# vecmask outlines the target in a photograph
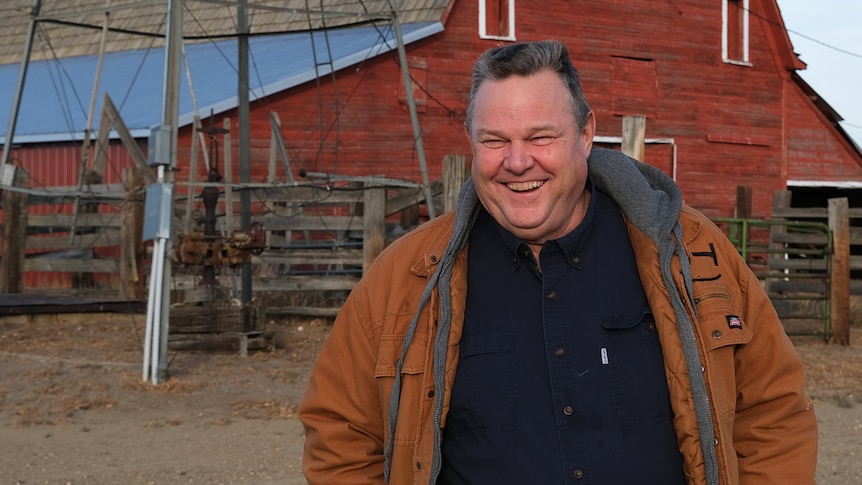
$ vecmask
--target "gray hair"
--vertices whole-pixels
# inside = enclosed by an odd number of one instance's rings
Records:
[[[533,42],[517,43],[490,49],[481,54],[475,63],[472,74],[472,83],[465,123],[468,133],[472,133],[472,119],[476,94],[480,86],[487,80],[501,81],[513,76],[530,76],[545,70],[549,70],[558,74],[566,87],[572,112],[580,129],[585,126],[590,112],[590,108],[583,93],[577,71],[571,61],[567,46],[553,39]]]

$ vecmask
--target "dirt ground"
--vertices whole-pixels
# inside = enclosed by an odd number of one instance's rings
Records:
[[[189,483],[222,484],[305,484],[301,471],[302,428],[295,414],[313,361],[330,327],[330,320],[306,318],[270,321],[267,328],[275,333],[274,349],[251,352],[245,359],[236,352],[169,351],[169,380],[155,387],[141,382],[144,317],[112,314],[80,314],[71,316],[7,317],[0,320],[0,484],[170,484]],[[862,330],[854,328],[853,345],[845,347],[829,345],[814,337],[793,338],[807,369],[807,387],[815,402],[820,428],[820,457],[817,475],[819,485],[862,484],[862,343]]]

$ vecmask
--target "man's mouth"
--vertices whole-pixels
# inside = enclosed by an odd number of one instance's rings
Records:
[[[544,185],[544,181],[528,181],[530,182],[510,183],[506,184],[509,189],[516,192],[524,192],[536,189]]]

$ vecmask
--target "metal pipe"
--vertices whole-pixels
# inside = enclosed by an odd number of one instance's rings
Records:
[[[400,23],[394,1],[388,0],[392,12],[393,22],[402,74],[411,120],[416,148],[419,159],[426,205],[430,219],[435,218],[435,212],[427,168],[420,126],[413,94],[413,87],[409,72]]]
[[[238,56],[239,85],[238,90],[239,159],[240,183],[247,183],[251,180],[250,157],[250,124],[249,87],[249,48],[248,41],[249,27],[247,15],[247,0],[239,0],[237,4]],[[241,302],[246,305],[251,301],[252,293],[252,271],[251,262],[243,264],[241,270]],[[251,224],[251,194],[247,191],[240,193],[240,222],[241,230],[247,231]]]
[[[0,186],[4,180],[3,173],[10,157],[17,119],[31,54],[33,41],[38,17],[41,9],[42,0],[35,0],[34,6],[31,12],[31,17],[28,29],[27,40],[19,71],[15,95],[10,112],[3,152],[0,161]]]

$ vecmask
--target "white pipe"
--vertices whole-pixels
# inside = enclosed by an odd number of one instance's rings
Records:
[[[146,322],[144,349],[144,356],[142,374],[142,381],[146,382],[149,378],[149,372],[151,355],[150,353],[151,349],[152,331],[154,315],[152,309],[152,304],[154,297],[154,292],[156,291],[157,283],[155,272],[151,270],[150,278],[150,282],[148,294],[148,308]]]
[[[162,292],[159,287],[155,293],[153,305],[154,323],[152,333],[152,341],[151,380],[154,385],[159,383],[159,362],[161,338],[162,300]],[[165,255],[165,238],[159,237],[156,240],[154,250],[154,270],[157,274],[157,281],[162,282],[164,269]]]

